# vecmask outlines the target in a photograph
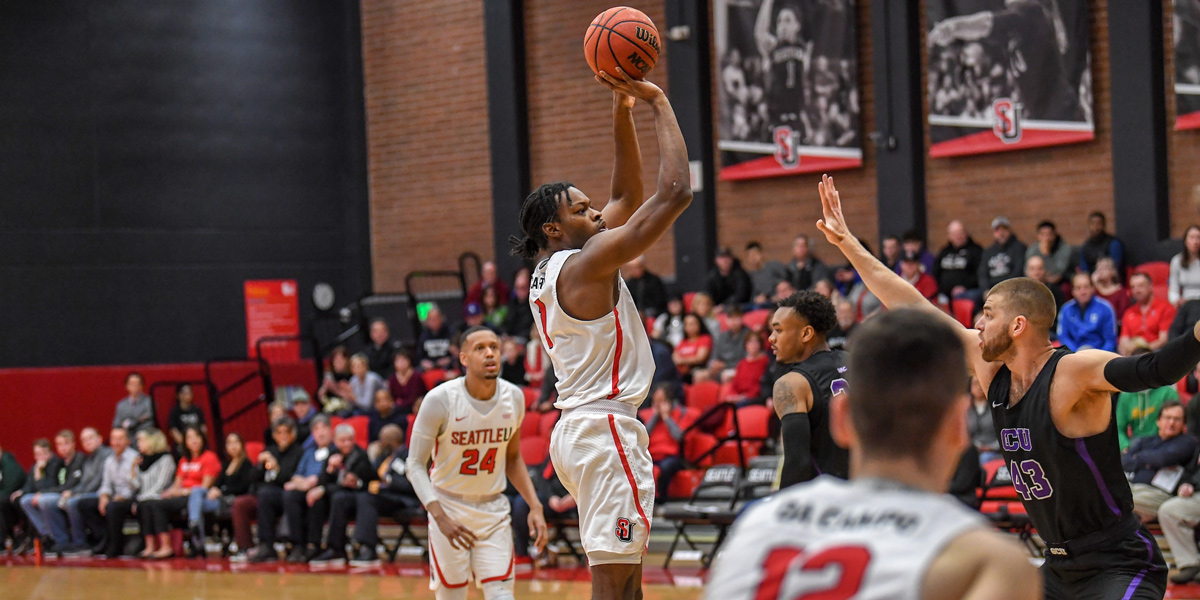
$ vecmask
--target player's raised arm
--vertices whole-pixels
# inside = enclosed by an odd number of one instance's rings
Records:
[[[1058,368],[1066,375],[1065,382],[1079,382],[1084,387],[1077,392],[1127,392],[1134,393],[1175,384],[1193,370],[1200,361],[1200,322],[1189,333],[1170,341],[1159,350],[1145,354],[1126,357],[1102,350],[1085,350],[1064,358]]]
[[[776,38],[772,35],[770,30],[774,0],[763,0],[762,4],[756,17],[754,28],[754,33],[756,45],[761,55],[768,58],[777,43]]]
[[[690,203],[692,197],[688,159],[684,140],[671,105],[662,90],[650,82],[634,80],[618,68],[618,76],[613,76],[603,72],[598,76],[604,84],[614,90],[640,99],[650,104],[654,112],[660,159],[656,193],[638,208],[623,226],[599,233],[585,243],[574,267],[606,280],[624,264],[643,254],[669,229]]]
[[[633,116],[633,108],[636,102],[636,98],[617,91],[613,91],[614,105],[613,110],[614,126],[615,155],[610,200],[602,211],[602,216],[608,227],[615,228],[625,224],[629,218],[642,204],[645,198],[642,177],[642,159]]]

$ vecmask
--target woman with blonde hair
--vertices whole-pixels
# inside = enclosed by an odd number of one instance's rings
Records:
[[[140,456],[133,461],[131,487],[135,498],[114,498],[108,503],[100,502],[99,511],[105,516],[108,532],[107,556],[114,558],[120,555],[124,546],[123,524],[131,514],[137,514],[143,533],[151,530],[146,521],[147,511],[138,511],[138,503],[160,499],[162,492],[170,487],[174,480],[176,465],[170,453],[166,435],[160,430],[151,428],[139,431],[136,436],[136,444]],[[140,557],[147,558],[157,550],[153,536],[145,534],[146,546]]]

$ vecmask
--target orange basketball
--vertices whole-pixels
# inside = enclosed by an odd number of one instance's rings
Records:
[[[585,57],[592,70],[598,74],[601,70],[618,79],[615,68],[619,66],[632,78],[640,80],[655,67],[660,51],[659,33],[653,22],[642,12],[636,9],[622,6],[608,9],[598,15],[589,26],[586,32],[584,43]]]

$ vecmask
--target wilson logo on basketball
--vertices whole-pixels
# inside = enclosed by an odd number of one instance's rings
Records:
[[[628,543],[632,541],[633,537],[633,528],[635,524],[625,517],[617,518],[615,530],[616,537],[622,542]]]
[[[1007,98],[998,98],[993,102],[992,111],[993,131],[1004,143],[1011,144],[1019,142],[1022,136],[1021,115],[1023,109],[1022,105]]]
[[[636,29],[636,38],[645,42],[658,53],[661,52],[658,40],[656,35],[642,27],[638,26]]]

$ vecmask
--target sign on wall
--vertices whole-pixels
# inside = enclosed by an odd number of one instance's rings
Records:
[[[856,27],[856,0],[714,0],[718,91],[718,146],[721,156],[721,180],[749,179],[859,167],[862,163]]]
[[[1176,109],[1177,114],[1175,126],[1176,130],[1200,129],[1200,0],[1174,0],[1175,79]]]
[[[248,349],[247,356],[251,358],[257,357],[256,345],[259,339],[266,337],[285,336],[298,336],[300,332],[297,285],[296,280],[247,280],[244,285]],[[299,360],[300,355],[299,341],[264,342],[264,357],[273,360]]]
[[[1094,139],[1088,0],[927,0],[928,92],[931,157],[941,157],[996,152],[1085,141]]]

